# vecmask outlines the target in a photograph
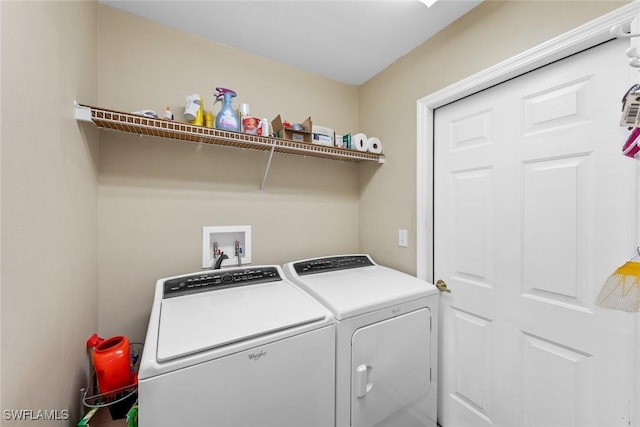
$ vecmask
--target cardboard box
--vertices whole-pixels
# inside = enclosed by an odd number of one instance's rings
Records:
[[[312,143],[312,124],[311,117],[308,117],[302,124],[304,130],[300,130],[286,129],[283,124],[279,114],[271,123],[273,131],[277,137],[298,142]]]
[[[138,427],[138,407],[137,402],[128,412],[125,418],[114,420],[108,408],[109,407],[99,407],[91,408],[87,414],[78,422],[78,427]]]

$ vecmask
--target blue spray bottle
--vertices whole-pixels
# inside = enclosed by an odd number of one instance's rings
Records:
[[[221,109],[216,116],[215,123],[215,127],[218,129],[239,132],[240,130],[240,123],[239,118],[231,103],[232,98],[238,95],[233,90],[217,87],[215,95],[216,97],[214,104],[223,99],[223,104]]]

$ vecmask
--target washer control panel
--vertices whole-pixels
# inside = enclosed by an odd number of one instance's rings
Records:
[[[349,256],[342,256],[321,258],[299,262],[294,264],[294,269],[299,276],[341,270],[363,267],[374,265],[368,256],[361,255],[353,255]]]
[[[217,270],[170,279],[164,282],[163,298],[169,298],[202,292],[213,291],[232,287],[277,281],[281,280],[278,270],[274,267],[263,267],[252,269],[248,268],[228,270]]]

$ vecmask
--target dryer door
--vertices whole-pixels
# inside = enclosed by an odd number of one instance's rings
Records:
[[[413,312],[358,329],[352,336],[352,366],[351,425],[355,427],[387,426],[420,427],[433,425],[428,415],[428,393],[431,386],[431,371],[430,348],[431,344],[430,327],[431,312],[427,307]]]

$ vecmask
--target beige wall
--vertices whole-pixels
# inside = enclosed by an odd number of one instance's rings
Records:
[[[359,88],[359,123],[364,132],[381,138],[387,161],[379,170],[366,165],[360,169],[359,228],[359,250],[370,253],[380,262],[412,274],[416,271],[416,101],[432,93],[546,41],[623,5],[626,2],[600,1],[486,1],[428,41],[393,64]],[[409,229],[409,247],[400,249],[397,245],[399,228]]]
[[[81,128],[74,118],[74,100],[96,101],[96,4],[89,2],[17,2],[1,1],[1,117],[2,121],[1,138],[2,267],[1,272],[2,294],[1,323],[2,345],[2,409],[72,410],[72,421],[1,422],[7,425],[72,425],[79,415],[79,389],[85,385],[87,364],[85,341],[97,328],[97,154],[97,132]]]
[[[100,139],[99,219],[100,297],[100,330],[103,335],[128,334],[134,340],[144,340],[155,282],[158,278],[201,270],[202,227],[210,225],[252,225],[253,264],[280,263],[299,258],[358,250],[358,185],[357,164],[275,154],[263,195],[259,191],[268,157],[266,153],[158,140],[101,132]],[[207,109],[217,112],[221,104],[212,105],[215,86],[230,87],[239,93],[234,105],[244,102],[250,105],[252,114],[271,119],[278,113],[291,121],[301,121],[310,115],[315,123],[330,126],[341,132],[357,128],[357,89],[143,19],[110,7],[99,6],[99,106],[127,111],[150,109],[160,112],[169,104],[176,118],[182,120],[186,95],[198,93],[204,96]]]

